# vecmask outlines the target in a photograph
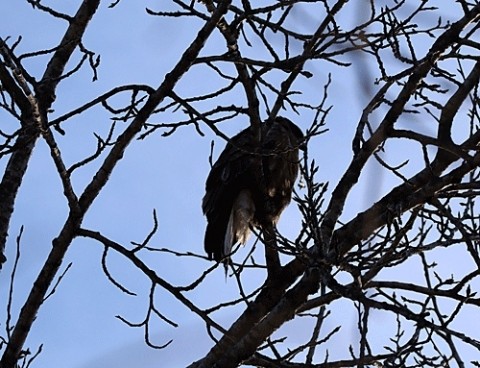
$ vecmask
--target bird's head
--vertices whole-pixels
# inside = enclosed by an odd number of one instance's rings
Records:
[[[294,139],[295,140],[295,144],[300,150],[305,151],[306,149],[306,144],[305,137],[301,129],[295,124],[290,120],[286,118],[281,116],[277,116],[274,121],[274,124],[280,124],[286,130],[287,130]]]

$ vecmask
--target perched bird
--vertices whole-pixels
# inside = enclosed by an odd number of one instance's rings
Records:
[[[299,171],[299,150],[304,148],[304,135],[298,126],[285,117],[277,117],[270,123],[261,124],[261,142],[256,138],[253,129],[249,127],[239,133],[231,139],[213,166],[206,181],[206,193],[203,199],[202,208],[208,222],[206,230],[204,246],[209,258],[227,263],[233,246],[237,243],[245,244],[249,236],[251,227],[261,228],[269,224],[276,224],[282,212],[291,200],[292,190]]]

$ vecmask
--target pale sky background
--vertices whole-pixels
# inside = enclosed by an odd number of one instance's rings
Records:
[[[113,255],[108,261],[112,274],[128,288],[138,293],[138,297],[129,297],[112,285],[103,274],[100,263],[103,247],[96,242],[79,238],[75,241],[68,253],[65,265],[74,262],[57,291],[42,307],[26,345],[32,351],[44,345],[34,367],[92,368],[101,367],[183,367],[205,355],[211,345],[202,322],[165,292],[159,290],[156,305],[163,313],[181,326],[175,329],[161,322],[152,325],[153,342],[161,345],[173,338],[173,343],[165,350],[152,350],[144,345],[142,329],[131,329],[114,317],[119,314],[132,322],[141,322],[146,312],[149,281],[126,262]],[[214,137],[207,127],[201,127],[206,137],[200,137],[192,127],[185,127],[166,139],[155,133],[144,141],[134,141],[86,217],[83,225],[127,246],[130,241],[142,241],[152,227],[152,211],[156,208],[160,229],[150,245],[184,251],[202,252],[205,220],[201,212],[201,200],[209,167],[210,142]],[[88,28],[83,45],[102,56],[98,81],[91,83],[92,72],[86,67],[75,76],[60,85],[51,118],[57,117],[118,85],[134,83],[158,86],[202,25],[192,19],[167,19],[145,15],[144,9],[167,10],[169,2],[123,0],[115,9],[108,9],[109,2],[103,2]],[[4,308],[9,276],[14,256],[15,235],[23,224],[22,252],[14,296],[14,319],[23,304],[28,291],[65,219],[67,207],[58,178],[45,143],[39,140],[17,200],[7,250],[8,262],[0,274],[0,308]],[[320,178],[334,188],[351,158],[351,140],[367,97],[363,93],[376,91],[377,86],[359,86],[361,73],[377,73],[374,69],[346,69],[323,63],[308,67],[316,75],[310,79],[300,79],[297,86],[309,101],[320,102],[329,71],[333,78],[327,105],[334,105],[327,121],[329,132],[315,139],[310,146],[310,154],[320,166]],[[66,27],[66,23],[34,10],[24,0],[0,2],[0,34],[2,38],[24,36],[17,52],[21,53],[50,48],[57,44]],[[99,108],[65,122],[66,136],[56,135],[65,160],[69,165],[93,152],[96,144],[92,131],[105,136],[110,126],[109,115]],[[165,255],[145,254],[146,262],[167,280],[176,285],[192,282],[210,263]],[[377,165],[369,165],[348,204],[347,219],[376,200],[397,181],[382,176]],[[202,308],[236,296],[235,281],[224,279],[223,269],[218,268],[192,297]],[[325,331],[342,324],[341,333],[332,341],[356,343],[356,312],[351,306],[336,311]],[[214,86],[215,81],[193,70],[178,84],[178,91],[190,95]],[[280,230],[294,235],[301,223],[297,210],[292,204],[281,220]],[[99,164],[78,171],[73,178],[77,193],[81,192]],[[373,329],[378,339],[388,339],[392,332],[383,328],[393,317],[376,311],[377,330]],[[48,56],[28,60],[24,65],[37,79],[42,75]],[[53,0],[45,3],[72,15],[81,1]],[[214,317],[226,327],[244,307],[219,313]],[[300,323],[286,327],[293,341],[305,342],[301,333],[306,327]],[[461,8],[448,0],[451,6],[444,6],[437,14],[453,20]],[[357,6],[348,6],[343,19],[362,14],[364,1],[359,1]],[[220,127],[231,136],[247,126],[249,122],[237,119],[237,126]],[[297,117],[290,112],[284,113],[305,130],[309,125],[308,115]],[[295,14],[305,28],[314,23],[316,14]],[[402,162],[405,151],[399,149],[389,153],[394,162]],[[16,124],[0,113],[1,124],[15,130]],[[225,45],[212,42],[205,49],[206,55]],[[330,350],[330,358],[346,356],[345,351]],[[251,287],[261,281],[253,276],[244,281]],[[1,333],[3,336],[5,309],[0,309]],[[405,280],[416,277],[405,272],[394,278]],[[216,138],[215,156],[225,144]],[[417,53],[423,57],[427,45]],[[118,123],[119,132],[126,125]],[[158,116],[151,120],[159,122],[162,117]]]

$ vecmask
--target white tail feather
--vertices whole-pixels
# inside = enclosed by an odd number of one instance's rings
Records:
[[[238,242],[243,245],[246,243],[250,234],[250,225],[252,222],[255,211],[255,207],[250,192],[247,190],[242,190],[237,197],[232,207],[225,235],[223,251],[225,256],[231,255],[232,248],[235,242]]]
[[[223,252],[223,256],[227,256],[230,255],[233,244],[233,215],[234,211],[232,210],[230,214],[228,223],[224,239]]]

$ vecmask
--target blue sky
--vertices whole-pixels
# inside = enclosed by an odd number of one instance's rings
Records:
[[[155,366],[181,367],[203,356],[211,344],[202,322],[165,292],[158,291],[157,299],[160,310],[181,326],[175,329],[163,323],[154,324],[152,336],[155,343],[162,344],[171,339],[175,340],[167,349],[158,351],[143,346],[143,330],[129,328],[114,317],[120,315],[133,322],[142,321],[146,312],[149,282],[126,261],[114,256],[107,260],[113,275],[128,288],[139,292],[137,297],[125,296],[106,279],[101,269],[102,245],[89,240],[76,239],[70,250],[65,263],[74,262],[57,291],[42,307],[26,345],[33,351],[42,343],[43,350],[35,366],[60,366],[65,368]],[[122,244],[142,241],[152,226],[152,211],[157,210],[159,229],[152,245],[183,251],[202,252],[205,222],[200,206],[209,165],[210,141],[215,138],[217,156],[224,144],[206,127],[201,127],[206,136],[200,137],[192,127],[185,127],[166,139],[155,133],[145,140],[133,142],[84,221],[84,227],[96,230]],[[158,10],[157,1],[140,2],[123,0],[115,9],[108,9],[108,2],[102,3],[84,38],[84,46],[101,55],[98,81],[92,82],[92,73],[87,67],[59,86],[53,119],[118,85],[131,83],[158,86],[202,25],[189,19],[169,19],[147,16],[143,10],[147,6]],[[7,252],[8,259],[13,259],[15,235],[23,224],[22,255],[14,298],[15,312],[23,304],[29,288],[49,250],[50,245],[65,220],[67,208],[59,180],[45,143],[40,141],[36,148],[17,201]],[[315,139],[310,147],[311,155],[319,162],[321,179],[336,184],[351,158],[350,142],[367,97],[358,92],[361,82],[355,69],[346,69],[323,63],[311,66],[314,78],[299,80],[297,86],[308,100],[319,102],[330,71],[333,77],[327,105],[333,105],[328,121],[329,132]],[[23,37],[17,52],[28,52],[55,46],[66,27],[66,23],[34,10],[25,1],[0,2],[0,14],[8,14],[0,25],[0,36]],[[105,135],[110,127],[110,117],[103,109],[95,109],[64,123],[66,136],[55,135],[68,165],[94,152],[96,144],[93,132]],[[148,264],[173,284],[187,284],[209,266],[207,262],[186,260],[167,255],[148,254]],[[396,179],[382,177],[377,164],[369,165],[358,188],[352,194],[345,220],[375,201]],[[218,269],[192,298],[204,307],[220,300],[233,298],[236,290],[232,279],[225,282],[222,269]],[[177,90],[187,95],[214,88],[216,81],[193,67]],[[340,336],[353,341],[356,337],[354,309],[336,312],[345,323]],[[300,221],[297,209],[292,205],[281,219],[280,230],[287,233],[299,227]],[[73,178],[74,188],[80,193],[99,165],[77,170]],[[37,79],[43,74],[47,56],[28,60],[25,65]],[[73,14],[80,1],[47,1],[46,4]],[[4,299],[11,263],[0,274],[0,300]],[[225,326],[239,313],[233,309],[214,316]],[[220,127],[230,136],[249,124],[241,120],[234,125]],[[306,130],[309,122],[306,114],[294,121]],[[206,45],[205,55],[224,45],[213,42]],[[457,6],[438,12],[445,16],[455,15]],[[300,325],[286,327],[295,340]],[[254,286],[260,280],[253,275],[244,282]],[[379,325],[391,318],[378,313]],[[169,118],[155,115],[151,120],[159,122]],[[14,125],[0,113],[2,123]],[[392,158],[403,153],[394,150]],[[0,309],[2,321],[6,312]],[[125,127],[119,122],[118,131]],[[376,91],[373,85],[366,90]]]

